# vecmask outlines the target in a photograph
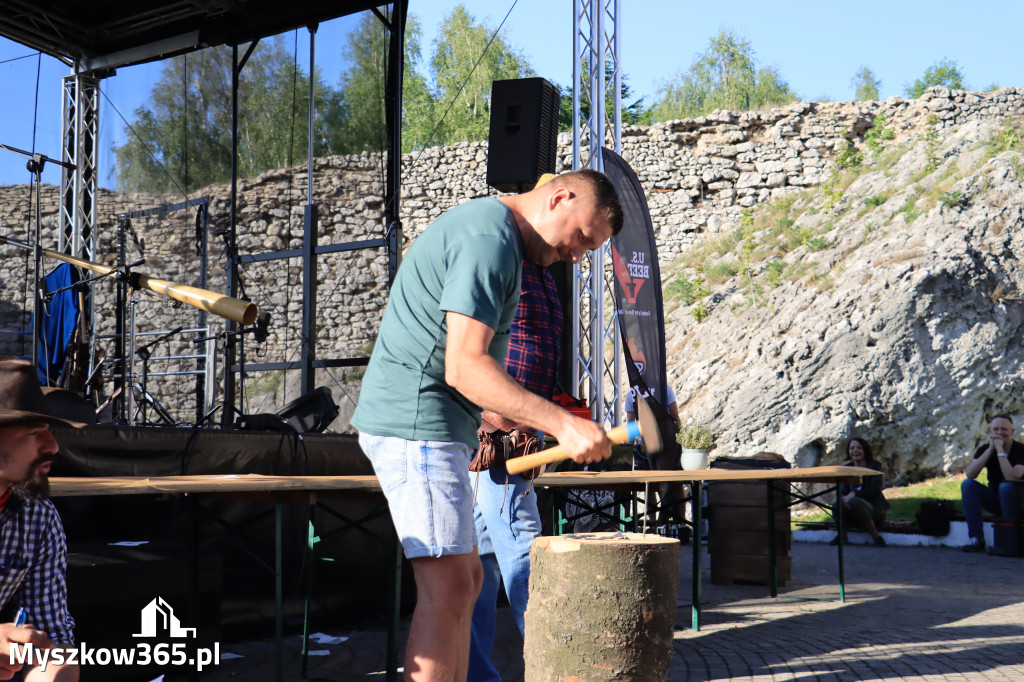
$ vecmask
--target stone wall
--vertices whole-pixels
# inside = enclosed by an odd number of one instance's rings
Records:
[[[986,94],[933,88],[917,101],[895,97],[883,102],[799,103],[767,111],[742,113],[716,112],[706,117],[623,129],[621,154],[631,163],[647,193],[663,268],[705,235],[733,228],[743,209],[781,195],[817,185],[831,173],[831,159],[845,139],[859,146],[879,113],[900,139],[973,121],[1024,115],[1024,90],[1007,88]],[[372,344],[386,297],[386,259],[383,250],[345,252],[322,257],[319,269],[319,356],[329,358],[365,356]],[[432,148],[404,156],[402,210],[405,237],[410,240],[445,210],[468,199],[495,193],[486,186],[487,143],[460,143],[448,148]],[[318,159],[315,166],[314,199],[320,210],[319,243],[323,245],[383,236],[383,164],[378,154]],[[240,183],[238,198],[238,247],[242,255],[301,246],[307,172],[300,167],[275,171]],[[269,342],[259,349],[259,361],[294,361],[298,356],[301,315],[301,261],[295,258],[284,262],[245,265],[241,278],[246,294],[274,315]],[[145,246],[143,271],[153,276],[195,285],[198,270],[192,216],[184,215],[135,222]],[[9,247],[0,247],[0,329],[27,329],[29,255]],[[112,263],[117,213],[183,201],[181,196],[121,195],[102,190],[98,197],[98,242],[94,260]],[[27,185],[0,187],[0,233],[30,242],[32,206]],[[139,332],[196,327],[196,312],[143,295],[136,307]],[[279,374],[252,378],[251,393],[274,396],[244,409],[262,412],[291,397]],[[350,409],[358,389],[358,370],[336,370],[318,377],[318,383],[330,385]],[[56,187],[42,187],[43,244],[53,248],[58,200]],[[104,282],[95,284],[99,332],[111,333],[113,323],[113,285]],[[226,186],[213,186],[198,194],[208,194],[214,230],[228,225],[229,194]],[[211,233],[209,290],[224,289],[223,246]],[[19,337],[0,333],[0,353],[27,353],[27,346]],[[571,159],[568,134],[560,136],[559,170],[569,167]],[[196,352],[187,333],[169,345],[176,355]],[[134,245],[129,251],[129,260],[138,258]],[[176,405],[189,399],[173,398]]]

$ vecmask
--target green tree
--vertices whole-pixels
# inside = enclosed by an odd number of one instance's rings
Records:
[[[115,147],[117,186],[124,191],[188,193],[210,184],[225,182],[230,178],[231,154],[231,93],[232,49],[218,46],[168,60],[150,94],[149,102],[135,110],[135,120],[126,126],[126,143]],[[239,76],[238,165],[240,177],[248,177],[292,163],[296,155],[304,159],[308,134],[308,78],[297,66],[282,37],[259,43]],[[315,94],[317,106],[329,107],[334,95],[318,81]],[[325,146],[320,142],[314,153],[323,153]]]
[[[746,40],[732,32],[723,30],[711,40],[705,52],[699,55],[689,69],[661,86],[659,90],[660,100],[653,106],[653,118],[659,121],[700,116],[717,109],[743,111],[784,104],[796,100],[796,95],[773,67],[758,68],[751,46]]]
[[[942,86],[952,89],[965,89],[963,77],[956,62],[945,58],[927,68],[923,77],[918,79],[912,84],[906,86],[906,93],[909,98],[919,98],[927,88],[938,86]]]
[[[337,154],[358,153],[364,151],[378,151],[386,148],[385,90],[390,39],[390,33],[372,12],[365,12],[350,35],[349,40],[342,52],[344,59],[351,65],[341,76],[336,106],[329,112],[327,122],[331,151]],[[433,123],[433,102],[425,79],[420,72],[422,58],[420,47],[421,31],[419,23],[413,15],[408,15],[406,24],[403,87],[403,151],[411,151],[417,139],[426,139]]]
[[[862,66],[854,76],[851,82],[855,89],[855,99],[858,101],[877,101],[880,97],[880,92],[881,82],[867,66]]]
[[[623,125],[643,125],[651,123],[652,119],[651,107],[644,107],[646,97],[642,96],[628,103],[634,94],[629,82],[628,74],[622,73],[620,80],[620,93],[621,121]],[[573,123],[572,118],[572,86],[559,87],[560,94],[559,131],[571,131]],[[606,94],[605,103],[605,109],[608,120],[613,120],[614,112],[614,100],[610,94]],[[605,61],[605,74],[606,82],[611,88],[613,71],[613,66],[610,60]],[[581,98],[580,107],[582,118],[590,118],[590,102]],[[582,73],[582,78],[586,83],[590,80],[589,63],[584,63]]]
[[[443,21],[431,61],[431,71],[434,87],[435,110],[443,119],[439,124],[432,140],[417,140],[418,144],[445,145],[460,141],[487,140],[489,129],[491,84],[495,80],[520,78],[534,75],[524,55],[509,44],[500,32],[491,42],[494,31],[473,18],[462,5],[457,5]]]

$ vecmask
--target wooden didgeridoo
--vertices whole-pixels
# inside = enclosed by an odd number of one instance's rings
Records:
[[[256,320],[258,313],[257,306],[253,303],[203,289],[156,278],[140,273],[132,272],[130,284],[135,288],[147,290],[234,321],[243,325],[252,325]],[[42,255],[102,274],[110,274],[115,268],[74,256],[47,249],[41,249]],[[4,244],[31,251],[33,247],[23,242],[0,235],[0,246]]]

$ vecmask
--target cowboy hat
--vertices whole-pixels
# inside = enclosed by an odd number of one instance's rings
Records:
[[[83,428],[84,424],[55,417],[48,408],[36,374],[30,362],[6,356],[0,356],[0,428],[30,423],[44,423],[79,428]]]

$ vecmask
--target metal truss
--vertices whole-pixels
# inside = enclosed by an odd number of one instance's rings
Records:
[[[74,169],[62,167],[59,241],[58,248],[63,252],[89,259],[93,258],[93,230],[96,220],[96,198],[98,179],[97,165],[98,149],[100,78],[80,74],[65,77],[62,81],[62,160],[73,165]]]
[[[62,81],[62,161],[71,166],[61,166],[61,176],[58,242],[58,251],[95,261],[95,230],[97,211],[100,77],[78,74],[64,77]],[[82,315],[89,331],[88,348],[94,349],[96,324],[92,284],[84,284]],[[94,354],[89,352],[88,374],[94,370]]]
[[[572,169],[587,168],[603,170],[600,148],[610,146],[617,154],[621,148],[621,79],[618,19],[622,0],[574,0],[573,43],[574,59]],[[610,248],[607,243],[599,249],[588,253],[573,268],[573,393],[578,397],[586,397],[597,421],[609,426],[617,425],[621,419],[620,370],[621,347],[617,319],[614,313],[614,287]],[[611,102],[612,112],[608,112],[606,102]]]

